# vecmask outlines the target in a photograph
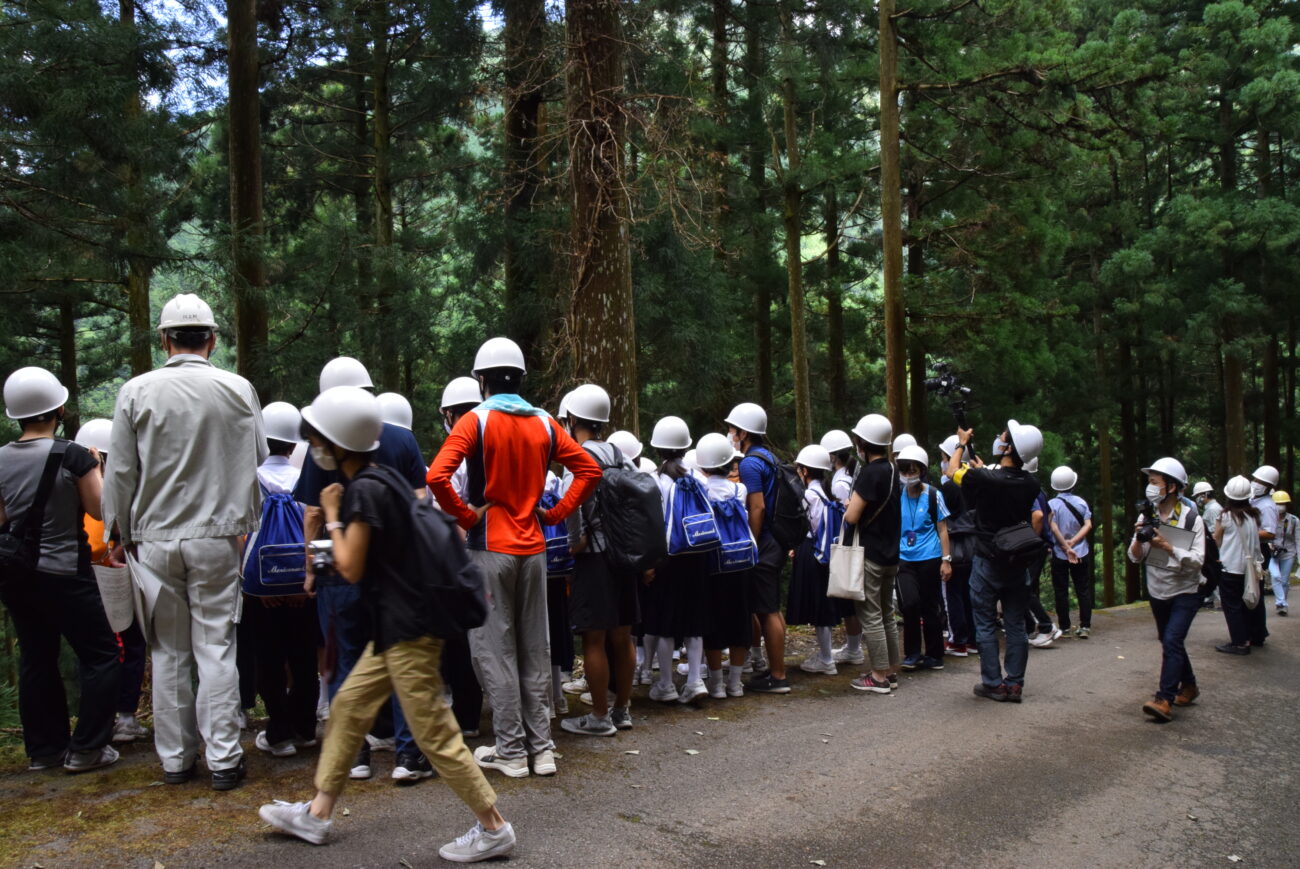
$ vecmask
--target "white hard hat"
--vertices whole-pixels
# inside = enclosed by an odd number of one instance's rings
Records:
[[[841,430],[835,429],[827,432],[820,440],[820,445],[829,452],[833,453],[852,448],[852,442],[848,434]]]
[[[645,457],[640,457],[638,464],[638,469],[642,472],[648,474],[655,474],[658,470],[653,461]]]
[[[1262,465],[1253,472],[1252,477],[1255,481],[1263,483],[1271,487],[1276,488],[1280,481],[1280,475],[1278,469],[1270,465]]]
[[[54,410],[66,404],[69,393],[54,374],[43,368],[32,366],[18,369],[6,379],[3,390],[7,417],[19,420],[39,416]]]
[[[1187,483],[1187,475],[1183,465],[1176,459],[1169,457],[1165,457],[1157,460],[1150,466],[1141,469],[1143,473],[1157,473],[1176,480],[1184,487]]]
[[[890,446],[892,437],[892,424],[884,415],[872,413],[862,417],[852,431],[856,435],[864,441],[875,446]]]
[[[482,400],[481,388],[477,380],[471,377],[463,376],[452,379],[444,388],[441,400],[440,409],[469,404],[478,405]]]
[[[157,330],[161,331],[174,328],[206,328],[216,330],[217,324],[210,306],[196,295],[185,293],[175,296],[163,306]]]
[[[832,470],[832,465],[829,453],[825,448],[819,445],[808,445],[801,449],[796,458],[795,463],[811,469],[818,469],[826,471]]]
[[[1213,486],[1206,481],[1200,481],[1193,486],[1191,493],[1193,497],[1203,494],[1212,494],[1214,490]]]
[[[763,408],[756,404],[747,402],[736,405],[724,420],[728,424],[744,432],[761,435],[766,434],[767,424],[767,415]]]
[[[337,386],[322,392],[302,413],[303,418],[324,437],[337,446],[356,452],[368,452],[378,448],[382,422],[378,402],[374,395],[359,387],[353,386]]]
[[[697,460],[697,450],[693,448],[686,451],[682,459],[683,465],[689,470],[694,470],[699,468]]]
[[[958,436],[955,434],[949,436],[939,445],[939,449],[942,454],[947,457],[952,456],[959,442]]]
[[[1066,492],[1074,488],[1077,483],[1078,477],[1077,473],[1067,466],[1059,466],[1053,470],[1050,480],[1050,484],[1052,489],[1058,492]]]
[[[489,370],[501,368],[516,369],[521,372],[525,372],[526,368],[524,356],[519,346],[509,338],[501,337],[494,337],[486,341],[477,351],[472,371],[476,374]]]
[[[588,383],[579,386],[568,395],[566,409],[569,415],[583,420],[602,423],[609,421],[611,401],[608,393],[600,386]]]
[[[1014,420],[1008,420],[1007,426],[1009,435],[1016,452],[1026,464],[1040,455],[1043,445],[1043,437],[1041,431],[1035,426],[1027,424],[1021,424]]]
[[[1037,456],[1024,463],[1023,468],[1027,473],[1037,473],[1039,469],[1039,461]]]
[[[606,441],[618,447],[628,460],[635,462],[642,453],[643,446],[633,433],[625,430],[617,430],[606,437]]]
[[[75,443],[88,448],[93,447],[101,453],[107,453],[111,442],[112,420],[100,418],[91,420],[81,425],[74,440]]]
[[[413,428],[413,410],[409,401],[403,396],[394,392],[388,392],[377,395],[382,421],[410,430]]]
[[[735,452],[727,436],[717,433],[707,433],[700,438],[695,451],[695,463],[699,468],[710,470],[726,467],[735,459]]]
[[[906,433],[901,433],[895,437],[892,443],[891,452],[897,454],[905,447],[917,445],[917,440],[913,435]]]
[[[270,439],[291,443],[299,443],[303,442],[300,432],[301,415],[299,409],[286,402],[278,401],[267,404],[262,411],[263,420],[266,436]]]
[[[1232,477],[1225,485],[1224,490],[1224,495],[1228,500],[1239,501],[1249,501],[1251,493],[1251,481],[1243,476],[1240,475]]]
[[[319,379],[319,388],[322,393],[332,388],[340,386],[350,386],[368,388],[373,388],[373,383],[367,369],[361,362],[354,358],[345,356],[341,356],[331,360],[323,367]]]
[[[650,443],[653,448],[673,450],[690,448],[692,442],[688,426],[684,420],[676,416],[667,416],[657,421],[652,432]]]
[[[929,465],[928,454],[920,445],[913,444],[905,446],[901,449],[896,457],[896,462],[902,462],[906,461],[919,463],[924,467]]]

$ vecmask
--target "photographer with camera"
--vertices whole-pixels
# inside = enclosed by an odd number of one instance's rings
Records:
[[[1143,469],[1148,481],[1145,492],[1145,501],[1138,504],[1140,516],[1128,549],[1129,560],[1145,566],[1148,595],[1162,645],[1162,664],[1158,690],[1154,698],[1143,705],[1142,711],[1161,723],[1173,720],[1172,706],[1188,706],[1196,700],[1199,691],[1184,643],[1192,622],[1201,605],[1201,570],[1205,555],[1205,525],[1195,511],[1187,508],[1181,498],[1188,479],[1183,466],[1177,459],[1166,457]]]

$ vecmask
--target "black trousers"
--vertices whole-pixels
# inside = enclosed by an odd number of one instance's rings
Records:
[[[440,672],[444,683],[451,692],[453,713],[461,730],[479,730],[483,701],[483,692],[473,667],[473,659],[466,634],[445,640],[440,665]]]
[[[238,683],[241,709],[248,711],[255,707],[258,693],[257,686],[255,642],[252,624],[246,616],[236,626],[236,666],[238,674]]]
[[[244,601],[244,620],[250,636],[257,693],[261,695],[268,714],[267,740],[273,745],[292,739],[307,741],[315,738],[316,711],[319,689],[317,673],[318,618],[315,599],[271,600],[268,607],[264,599],[248,597]]]
[[[963,563],[953,563],[952,574],[944,590],[947,602],[947,611],[953,644],[975,646],[974,624],[969,583],[972,570],[972,563],[968,561]]]
[[[1261,599],[1254,609],[1248,609],[1243,602],[1245,579],[1243,574],[1235,574],[1224,571],[1221,575],[1219,589],[1222,607],[1229,632],[1231,643],[1235,645],[1249,644],[1255,646],[1263,645],[1269,633],[1266,626],[1266,612],[1261,589]]]
[[[1041,554],[1037,555],[1027,568],[1030,582],[1025,615],[1026,632],[1030,634],[1046,631],[1051,628],[1052,622],[1041,601],[1041,577],[1047,558],[1047,551],[1045,547]]]
[[[138,709],[147,655],[147,646],[138,623],[134,621],[129,627],[118,635],[122,648],[122,668],[116,707],[117,714],[135,715]]]
[[[1069,598],[1070,585],[1073,584],[1079,608],[1079,626],[1090,627],[1094,593],[1091,553],[1073,564],[1065,559],[1052,558],[1051,573],[1055,601],[1056,613],[1061,630],[1068,630],[1071,625]]]
[[[923,641],[926,655],[942,660],[944,656],[944,612],[942,582],[940,576],[940,558],[917,562],[901,561],[896,579],[903,622],[903,649],[905,657],[920,654]]]
[[[96,581],[90,577],[36,573],[24,579],[0,582],[0,599],[13,617],[20,647],[19,707],[27,756],[42,759],[55,758],[67,751],[80,752],[97,750],[109,743],[112,735],[121,668],[117,638],[109,627]],[[66,694],[59,669],[60,639],[65,637],[77,657],[80,695],[76,726],[69,738],[69,718]]]

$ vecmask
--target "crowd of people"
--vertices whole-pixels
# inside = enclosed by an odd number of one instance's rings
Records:
[[[650,702],[687,703],[792,691],[786,668],[787,626],[810,625],[816,644],[798,668],[816,677],[858,667],[852,689],[884,695],[897,689],[900,671],[943,671],[946,659],[979,656],[978,698],[1022,703],[1030,649],[1093,633],[1092,513],[1069,466],[1051,471],[1046,492],[1036,476],[1044,437],[1037,427],[1009,419],[982,461],[966,428],[929,450],[876,413],[805,446],[786,464],[768,441],[766,409],[744,402],[698,438],[679,416],[658,420],[645,447],[631,431],[610,431],[611,398],[599,384],[580,384],[550,413],[522,398],[526,364],[518,345],[497,337],[480,347],[469,375],[446,385],[440,409],[447,436],[428,466],[413,435],[411,404],[392,392],[377,396],[364,365],[344,356],[324,366],[316,399],[302,411],[282,401],[262,406],[250,383],[211,364],[218,328],[207,303],[182,294],[164,306],[158,328],[166,363],[122,386],[112,419],[85,423],[73,442],[57,437],[69,391],[51,372],[29,366],[7,377],[3,401],[22,436],[0,449],[0,598],[14,619],[21,649],[20,710],[30,769],[80,773],[114,764],[117,744],[148,738],[136,715],[147,656],[151,661],[153,739],[167,785],[194,779],[201,749],[214,790],[237,788],[247,773],[241,735],[259,695],[268,718],[252,745],[282,758],[318,745],[318,720],[327,720],[311,800],[267,804],[259,812],[270,825],[316,844],[327,842],[335,803],[347,780],[373,776],[372,751],[394,750],[393,779],[407,784],[440,775],[475,815],[475,825],[439,851],[449,861],[471,862],[509,854],[516,842],[484,771],[518,777],[557,774],[553,724],[576,736],[613,737],[635,726],[630,710],[635,685],[646,685]],[[1218,651],[1244,656],[1267,641],[1263,576],[1271,575],[1276,615],[1284,616],[1300,532],[1275,468],[1266,465],[1215,490],[1168,456],[1147,467],[1146,505],[1125,552],[1142,566],[1163,652],[1157,692],[1142,712],[1163,722],[1200,694],[1184,641],[1196,613],[1220,601],[1230,637]],[[65,637],[79,661],[80,705],[72,733],[57,659]],[[479,737],[485,699],[491,710],[491,740],[471,751],[466,741]],[[1039,584],[1046,569],[1055,613],[1043,607]],[[581,638],[582,675],[575,679],[576,636]]]

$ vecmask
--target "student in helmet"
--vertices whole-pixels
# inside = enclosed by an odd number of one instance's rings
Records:
[[[830,497],[845,508],[851,498],[854,478],[857,467],[857,458],[853,443],[848,433],[837,429],[829,430],[822,438],[819,444],[830,454],[834,468],[826,490]],[[833,650],[833,659],[835,664],[861,665],[866,660],[862,648],[862,626],[857,616],[853,601],[838,598],[832,600],[832,605],[845,624],[846,644]]]
[[[30,770],[58,769],[78,773],[108,766],[119,759],[111,743],[120,671],[117,642],[108,622],[91,564],[91,551],[83,527],[83,514],[101,518],[99,452],[55,437],[63,420],[68,391],[52,373],[35,366],[15,370],[6,380],[3,389],[6,415],[22,430],[19,439],[0,448],[0,528],[22,541],[30,562],[23,568],[7,566],[0,575],[0,600],[13,620],[19,642],[19,712]],[[69,735],[68,709],[59,663],[61,637],[67,641],[77,658],[80,698],[76,726]],[[43,478],[49,480],[38,523],[34,510]]]
[[[1034,510],[1042,515],[1040,537],[1043,542],[1042,548],[1036,553],[1027,568],[1030,578],[1030,584],[1025,617],[1026,632],[1030,646],[1036,648],[1053,648],[1055,640],[1064,633],[1054,624],[1042,603],[1041,594],[1041,579],[1053,546],[1050,528],[1052,517],[1049,499],[1038,478],[1039,463],[1037,457],[1024,463],[1024,469],[1040,487],[1035,500]],[[1086,639],[1089,633],[1083,633],[1080,638]]]
[[[971,429],[958,429],[958,439],[946,473],[960,484],[967,507],[976,510],[976,554],[972,565],[971,592],[982,679],[973,689],[976,696],[1000,702],[1021,702],[1028,656],[1028,640],[1025,627],[1029,578],[1025,568],[999,552],[994,540],[999,531],[1028,523],[1038,535],[1042,533],[1043,513],[1034,507],[1041,490],[1038,482],[1024,470],[1025,463],[1038,457],[1044,441],[1037,427],[1010,420],[994,444],[995,467],[986,468],[981,460],[973,457],[964,471],[961,466],[973,434]],[[1006,635],[1004,660],[999,657],[997,621],[999,604]]]
[[[1286,491],[1277,490],[1272,493],[1272,499],[1279,509],[1278,534],[1274,541],[1275,555],[1270,565],[1271,576],[1277,616],[1288,616],[1288,596],[1291,573],[1296,561],[1297,551],[1300,547],[1300,519],[1289,513],[1290,496]]]
[[[945,645],[945,656],[964,658],[979,652],[976,643],[970,588],[970,580],[975,548],[975,512],[966,506],[959,484],[949,476],[946,470],[948,463],[956,449],[958,438],[954,433],[939,445],[942,473],[939,489],[950,512],[947,522],[952,571],[943,588],[950,636]],[[962,462],[962,468],[968,467],[968,462]]]
[[[1131,562],[1145,565],[1147,590],[1162,646],[1162,662],[1157,692],[1142,708],[1142,712],[1160,723],[1173,720],[1173,706],[1190,706],[1200,694],[1185,644],[1186,637],[1201,603],[1201,571],[1206,551],[1204,522],[1194,510],[1187,508],[1181,497],[1188,478],[1182,463],[1171,457],[1164,457],[1143,470],[1147,477],[1145,496],[1156,512],[1161,527],[1177,527],[1191,534],[1190,544],[1176,545],[1157,528],[1150,541],[1144,542],[1137,538],[1146,521],[1140,517],[1127,550]]]
[[[1279,533],[1280,506],[1272,499],[1272,493],[1277,487],[1280,481],[1279,471],[1271,465],[1262,465],[1253,472],[1250,479],[1250,503],[1260,515],[1258,533],[1260,541],[1260,547],[1265,567],[1269,568],[1274,555],[1275,541]]]
[[[1263,603],[1263,576],[1254,577],[1261,587],[1257,591],[1258,600],[1254,606],[1248,606],[1244,600],[1248,574],[1253,574],[1259,561],[1261,527],[1264,521],[1252,497],[1255,484],[1241,475],[1231,479],[1224,487],[1226,504],[1212,532],[1218,547],[1222,567],[1220,593],[1225,620],[1229,633],[1229,642],[1216,646],[1216,650],[1226,654],[1249,655],[1253,647],[1264,646],[1267,636],[1266,609]]]
[[[557,771],[550,725],[551,689],[548,628],[545,541],[540,526],[560,523],[594,492],[601,476],[600,466],[543,410],[530,405],[519,393],[526,367],[521,349],[508,338],[492,338],[479,348],[473,368],[484,402],[455,425],[429,469],[427,482],[439,504],[465,528],[471,557],[484,573],[486,590],[492,603],[485,625],[470,632],[469,639],[492,710],[495,745],[479,747],[474,754],[479,765],[515,778],[529,775],[529,756],[536,774],[551,775]],[[559,462],[573,473],[573,480],[561,501],[548,511],[538,510],[551,461]],[[452,485],[453,472],[468,459],[467,497],[462,498]]]
[[[944,666],[944,611],[942,587],[951,577],[951,554],[947,528],[948,510],[939,489],[923,481],[928,464],[928,455],[922,447],[912,445],[901,447],[896,459],[902,486],[900,508],[900,559],[898,575],[898,595],[903,618],[903,659],[900,665],[903,670],[942,670]]]
[[[1206,557],[1202,570],[1205,580],[1202,588],[1204,608],[1213,609],[1219,596],[1218,588],[1221,571],[1221,565],[1217,546],[1214,541],[1213,533],[1223,509],[1222,504],[1215,498],[1213,486],[1206,481],[1200,481],[1192,488],[1192,496],[1205,525],[1206,531]]]
[[[411,431],[413,427],[413,410],[409,401],[399,393],[391,392],[378,394],[377,399],[381,412],[381,417],[384,422]]]
[[[129,380],[118,393],[112,429],[112,463],[107,467],[104,488],[105,525],[118,528],[133,578],[144,596],[142,627],[151,645],[155,743],[167,784],[182,784],[194,778],[201,738],[214,790],[237,788],[246,775],[240,738],[240,705],[236,633],[241,601],[239,570],[242,536],[258,528],[261,501],[256,469],[268,453],[257,392],[246,379],[215,367],[209,360],[218,339],[211,307],[193,294],[181,294],[164,305],[158,328],[167,359],[164,367]],[[197,669],[197,693],[192,679]]]
[[[834,508],[825,486],[834,470],[829,452],[819,445],[808,445],[801,450],[795,460],[795,468],[805,486],[805,505],[810,527],[808,535],[793,554],[793,569],[789,588],[786,621],[787,625],[809,625],[814,627],[818,646],[799,666],[803,672],[835,676],[838,672],[832,641],[832,629],[842,621],[834,599],[828,597],[829,564],[819,559],[819,551],[825,559],[829,557],[829,547],[822,544],[830,538],[822,532],[838,533],[825,527],[841,514]]]
[[[1070,584],[1073,585],[1079,609],[1079,628],[1076,635],[1083,639],[1090,635],[1094,588],[1091,556],[1087,537],[1092,529],[1092,516],[1087,502],[1073,492],[1079,477],[1069,466],[1060,466],[1053,471],[1050,480],[1051,487],[1057,493],[1050,503],[1051,509],[1049,523],[1054,541],[1051,572],[1059,630],[1069,633],[1071,626],[1069,599]]]
[[[331,814],[347,780],[357,745],[363,742],[381,706],[396,692],[418,745],[454,793],[474,812],[477,822],[468,833],[443,846],[438,853],[446,860],[469,862],[505,856],[515,847],[515,833],[496,808],[497,798],[466,745],[444,695],[438,667],[444,642],[435,637],[425,600],[427,590],[405,573],[404,552],[411,530],[409,497],[401,497],[372,470],[382,424],[376,397],[355,385],[326,389],[303,413],[302,435],[308,439],[316,462],[337,471],[344,480],[322,489],[320,496],[338,575],[361,589],[372,629],[370,640],[335,697],[315,777],[317,793],[310,802],[264,804],[258,812],[263,820],[278,829],[315,844],[324,844],[331,830]]]

